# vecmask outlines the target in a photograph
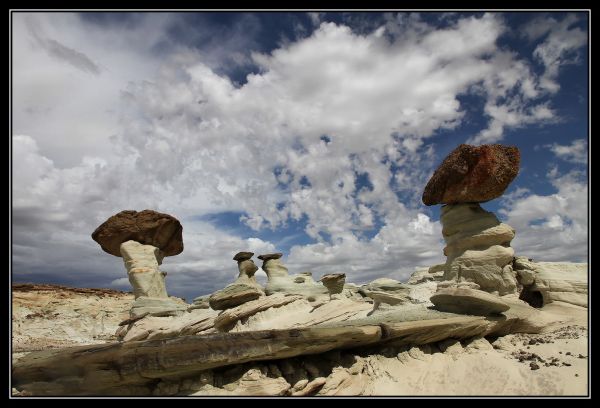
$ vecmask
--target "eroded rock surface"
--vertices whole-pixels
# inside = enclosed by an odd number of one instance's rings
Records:
[[[515,234],[514,229],[508,225],[500,222],[494,214],[484,210],[476,203],[466,204],[450,205],[442,207],[441,218],[443,236],[447,244],[443,251],[447,258],[443,280],[466,280],[478,284],[482,291],[495,292],[501,295],[517,292],[516,274],[512,266],[515,251],[509,245]]]

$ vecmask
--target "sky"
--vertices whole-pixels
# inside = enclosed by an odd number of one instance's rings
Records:
[[[90,234],[110,216],[121,211],[151,209],[173,215],[183,224],[184,253],[163,260],[169,294],[190,299],[218,290],[234,280],[238,272],[233,256],[238,251],[281,252],[291,274],[309,271],[317,278],[326,273],[345,273],[349,282],[363,283],[382,276],[405,281],[415,269],[445,262],[438,206],[426,207],[421,200],[423,189],[436,167],[457,145],[500,143],[520,148],[521,170],[503,196],[481,205],[515,228],[514,253],[541,261],[588,262],[589,65],[588,16],[587,12],[334,12],[38,13],[12,12],[12,55],[11,158],[12,206],[12,281],[131,290],[121,258],[104,253]]]

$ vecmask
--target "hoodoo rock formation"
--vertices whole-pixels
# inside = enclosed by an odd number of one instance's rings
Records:
[[[211,308],[215,310],[222,310],[237,306],[252,300],[258,299],[259,297],[264,295],[264,292],[259,284],[258,284],[254,275],[258,268],[250,258],[255,254],[251,252],[240,252],[235,255],[233,259],[237,261],[238,265],[239,274],[235,282],[216,292],[209,297],[209,303]]]
[[[179,221],[170,215],[156,212],[152,210],[138,211],[124,211],[112,216],[93,232],[92,237],[101,247],[104,251],[115,256],[122,257],[127,271],[128,277],[134,291],[135,301],[130,312],[133,317],[148,314],[156,316],[175,315],[181,314],[185,308],[169,299],[165,283],[166,272],[162,272],[159,268],[165,256],[177,255],[183,251],[182,227]]]
[[[447,258],[444,268],[444,280],[459,283],[472,282],[472,288],[503,295],[517,292],[516,274],[513,269],[514,250],[509,246],[516,233],[511,226],[500,222],[494,214],[481,208],[480,203],[499,197],[518,173],[520,161],[520,153],[516,147],[497,145],[484,145],[476,147],[462,144],[450,153],[434,173],[425,188],[422,201],[427,205],[444,204],[441,211],[442,234],[447,244],[443,251]]]
[[[125,211],[110,218],[92,234],[104,251],[123,258],[136,300],[126,316],[133,296],[102,290],[51,288],[29,285],[13,288],[13,344],[20,352],[14,354],[11,381],[13,396],[99,395],[162,396],[289,395],[585,395],[587,385],[587,264],[540,262],[516,255],[510,245],[516,231],[478,204],[500,196],[519,171],[519,151],[514,147],[461,145],[446,158],[426,187],[423,200],[426,205],[440,204],[446,263],[429,267],[419,266],[406,283],[385,277],[360,285],[345,282],[346,274],[326,274],[316,283],[311,272],[290,275],[279,253],[258,255],[268,279],[265,290],[256,280],[253,252],[239,252],[233,257],[239,269],[236,281],[209,295],[202,287],[191,305],[167,295],[164,273],[159,270],[163,258],[183,251],[182,226],[171,216],[150,211]]]

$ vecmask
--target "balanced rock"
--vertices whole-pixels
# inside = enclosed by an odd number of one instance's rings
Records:
[[[443,251],[447,257],[443,279],[459,281],[465,280],[473,282],[479,285],[482,290],[489,292],[497,291],[500,295],[516,293],[517,289],[516,275],[512,267],[514,251],[509,245],[515,234],[514,229],[508,225],[500,222],[494,214],[484,210],[476,203],[443,206],[441,212],[442,233],[447,244]]]
[[[478,290],[466,288],[446,288],[435,293],[430,299],[437,309],[441,311],[462,314],[487,316],[488,315],[501,313],[508,310],[511,307],[503,301],[500,297]]]
[[[121,257],[120,247],[122,243],[132,240],[145,245],[151,245],[160,249],[165,256],[177,255],[183,251],[182,226],[177,219],[169,215],[150,210],[138,211],[124,211],[112,216],[95,230],[92,234],[92,238],[98,243],[104,251],[115,256]]]
[[[498,145],[500,144],[475,146],[461,144],[447,156],[432,176],[425,188],[422,199],[425,205],[466,203],[471,202],[485,202],[501,196],[508,186],[518,173],[520,161],[520,153],[517,147]]]

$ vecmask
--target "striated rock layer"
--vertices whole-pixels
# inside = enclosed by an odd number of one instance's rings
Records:
[[[160,271],[159,266],[162,262],[164,255],[160,249],[151,245],[144,245],[132,240],[121,244],[120,251],[122,257],[126,268],[129,280],[133,288],[135,297],[137,298],[142,296],[156,298],[168,298],[165,283],[165,279],[166,273]]]
[[[120,322],[128,318],[130,306],[134,299],[133,294],[116,290],[77,288],[55,285],[25,284],[13,284],[12,289],[12,344],[14,352],[37,350],[83,344],[101,343],[115,340],[115,333]]]
[[[517,282],[515,273],[512,266],[514,251],[509,245],[516,233],[511,226],[500,222],[494,214],[484,210],[476,203],[466,203],[468,204],[447,205],[443,207],[441,213],[442,233],[447,245],[444,249],[447,260],[444,269],[444,280],[467,281],[473,282],[479,285],[480,289],[489,292],[497,292],[501,295],[517,292]]]
[[[588,263],[582,263],[550,262],[533,262],[518,256],[514,261],[514,266],[517,273],[519,281],[523,286],[522,298],[532,297],[537,293],[540,297],[538,306],[540,306],[558,301],[584,307],[588,307]]]

